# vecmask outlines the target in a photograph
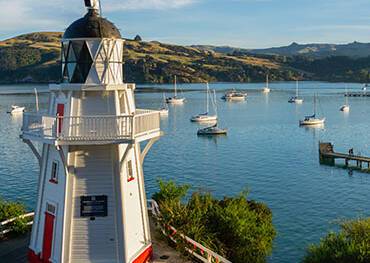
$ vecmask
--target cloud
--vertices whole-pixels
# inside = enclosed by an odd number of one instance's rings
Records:
[[[62,30],[75,18],[81,16],[84,12],[84,0],[0,0],[0,29],[1,27],[0,38],[16,32],[22,32],[44,30]],[[202,0],[102,0],[102,6],[104,15],[108,15],[110,12],[130,10],[161,10],[181,8]]]
[[[103,10],[112,11],[122,10],[155,9],[170,9],[179,8],[190,5],[196,2],[196,0],[123,0],[125,1],[109,0],[111,1],[107,1],[106,6]]]

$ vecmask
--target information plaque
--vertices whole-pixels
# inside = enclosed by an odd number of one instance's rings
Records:
[[[83,217],[107,217],[108,215],[107,202],[107,196],[103,195],[101,196],[82,196],[80,197],[81,207],[80,216]]]

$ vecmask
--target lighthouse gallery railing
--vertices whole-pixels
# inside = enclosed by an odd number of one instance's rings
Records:
[[[23,135],[27,135],[38,138],[43,139],[67,141],[102,141],[109,140],[132,139],[155,132],[160,132],[160,114],[158,111],[144,110],[138,110],[132,115],[108,116],[81,116],[59,117],[30,113],[25,113],[23,117],[23,124],[22,131]]]

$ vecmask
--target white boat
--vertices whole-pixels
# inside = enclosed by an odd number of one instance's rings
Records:
[[[306,116],[305,119],[300,121],[300,125],[302,126],[306,126],[323,125],[325,123],[326,119],[324,118],[317,118],[315,114],[311,116]]]
[[[247,93],[238,92],[235,90],[231,90],[233,91],[228,91],[222,98],[223,100],[228,101],[245,101],[246,97],[247,97]]]
[[[166,98],[166,103],[171,104],[175,104],[173,105],[179,104],[183,104],[185,102],[185,98],[179,97],[177,95],[177,76],[175,76],[174,83],[174,96],[172,97]]]
[[[322,125],[325,123],[326,119],[327,118],[321,118],[317,117],[316,106],[317,102],[316,101],[317,99],[315,94],[314,99],[314,114],[310,116],[306,116],[304,120],[300,120],[299,124],[301,125],[299,126],[311,126]]]
[[[200,136],[211,136],[222,135],[226,135],[228,131],[229,130],[225,129],[219,128],[217,122],[216,124],[210,127],[205,128],[198,130],[197,135]]]
[[[343,105],[340,109],[340,111],[345,112],[349,112],[350,110],[350,106],[348,105]]]
[[[158,111],[160,112],[160,116],[168,116],[169,112],[169,111],[168,107],[166,103],[166,98],[164,93],[163,96],[164,103],[163,107]]]
[[[209,98],[210,94],[209,89],[209,85],[207,82],[206,97],[206,111],[205,113],[196,115],[191,118],[191,121],[200,123],[201,122],[213,122],[217,121],[218,117],[217,118],[217,111],[215,105],[214,106],[214,110],[216,113],[215,115],[210,115],[209,112]],[[215,103],[214,101],[213,104]]]
[[[18,106],[14,105],[12,105],[10,110],[7,112],[10,114],[16,114],[23,113],[25,111],[25,107]]]
[[[271,89],[269,87],[269,75],[267,75],[266,78],[266,87],[263,88],[263,93],[270,93],[271,91]]]
[[[340,111],[344,112],[348,112],[350,111],[350,107],[348,101],[348,97],[347,88],[346,90],[345,99],[345,103],[342,107],[341,105]]]
[[[290,98],[288,102],[290,103],[301,104],[303,103],[303,99],[299,97],[299,88],[298,79],[296,82],[296,94],[295,96]]]

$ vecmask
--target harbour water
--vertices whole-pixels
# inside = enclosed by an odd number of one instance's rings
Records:
[[[235,195],[248,187],[251,199],[266,202],[273,212],[274,222],[278,232],[270,262],[298,262],[304,254],[306,248],[310,243],[317,242],[330,230],[336,230],[336,221],[343,219],[349,219],[361,216],[370,216],[370,174],[355,172],[351,175],[344,169],[319,165],[318,141],[329,141],[334,143],[336,150],[345,152],[352,147],[358,152],[370,156],[369,116],[370,112],[370,97],[348,98],[351,109],[349,113],[340,112],[339,108],[344,104],[345,83],[302,82],[300,92],[305,101],[303,105],[287,104],[288,99],[295,94],[295,83],[281,82],[271,84],[272,93],[268,94],[257,91],[264,84],[210,84],[211,88],[217,90],[217,104],[220,126],[229,129],[229,135],[216,138],[203,138],[196,135],[199,125],[190,122],[191,116],[205,111],[205,84],[182,85],[183,90],[193,90],[183,94],[188,100],[183,106],[170,106],[169,116],[162,119],[162,126],[165,136],[155,144],[146,159],[144,166],[148,196],[157,191],[157,178],[170,179],[180,183],[189,183],[196,189],[208,190],[218,197]],[[0,86],[0,196],[6,199],[25,202],[31,210],[34,206],[37,188],[38,166],[35,158],[25,144],[19,138],[22,117],[11,117],[6,112],[12,104],[23,105],[29,110],[35,109],[35,100],[32,90],[37,87],[39,91],[47,91],[47,86],[14,86]],[[313,93],[318,93],[319,100],[318,111],[328,119],[324,128],[305,128],[298,125],[299,119],[313,113]],[[138,107],[156,109],[162,106],[163,92],[138,93],[136,97]],[[246,102],[230,103],[219,100],[224,91],[232,88],[248,90],[248,98]],[[40,98],[41,108],[47,108],[47,93],[41,93]],[[361,84],[348,84],[348,91],[360,91]],[[145,87],[170,88],[169,85],[145,85]]]

